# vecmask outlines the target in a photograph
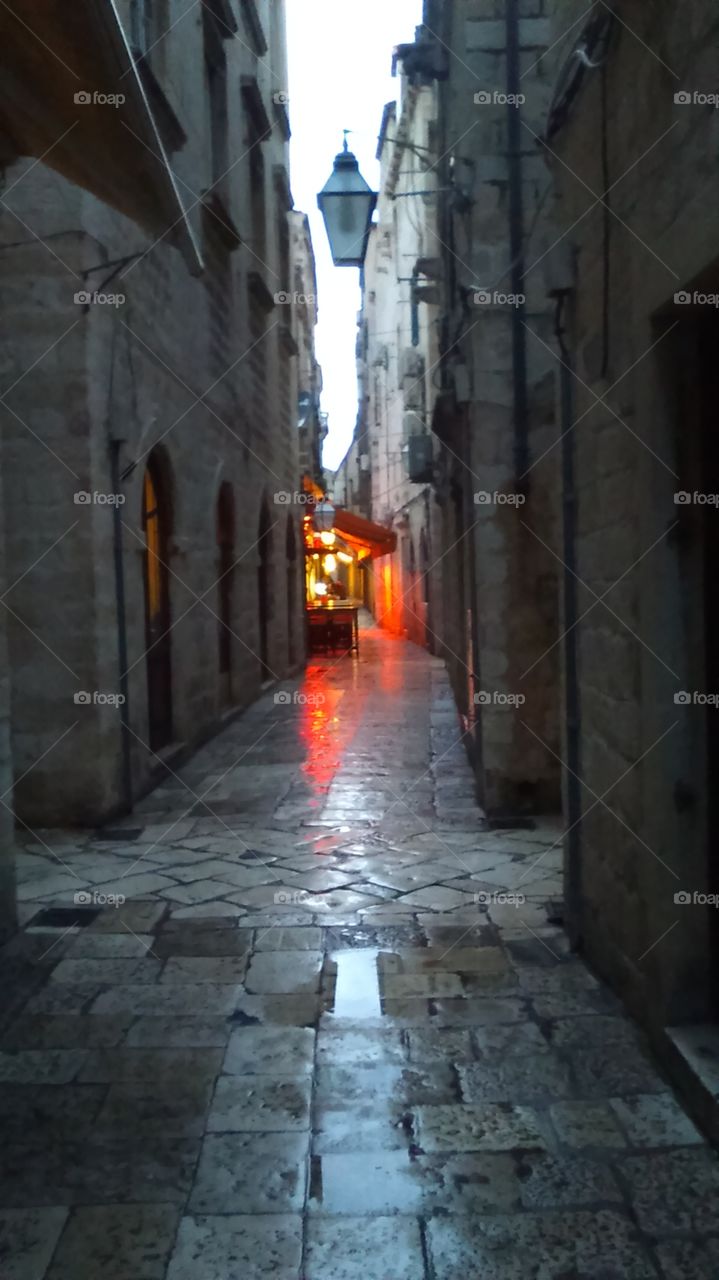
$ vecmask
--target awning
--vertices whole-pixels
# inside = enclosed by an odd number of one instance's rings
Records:
[[[371,558],[378,558],[396,550],[397,540],[396,533],[389,529],[345,509],[337,507],[335,511],[334,527],[350,545],[369,549]]]
[[[134,60],[114,0],[33,0],[33,4],[11,6],[0,5],[0,46],[2,50],[2,90],[0,99],[0,157],[5,163],[18,156],[34,156],[159,237],[163,234],[182,251],[191,272],[202,270],[202,256],[170,167],[158,117],[153,112],[149,96],[152,75],[146,73],[147,87]],[[125,101],[115,106],[118,95]]]

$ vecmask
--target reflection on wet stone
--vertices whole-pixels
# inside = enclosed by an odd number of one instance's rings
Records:
[[[74,859],[116,881],[144,845],[157,887],[51,947],[58,934],[27,934],[2,964],[22,962],[42,970],[0,1029],[0,1276],[9,1280],[583,1280],[715,1280],[719,1264],[719,1177],[717,1161],[657,1070],[636,1028],[547,920],[541,886],[554,895],[561,864],[557,823],[539,818],[533,831],[487,832],[463,755],[436,763],[456,740],[456,719],[442,667],[422,651],[372,634],[352,667],[337,662],[316,675],[334,695],[339,736],[316,749],[300,706],[281,720],[271,699],[258,703],[194,756],[182,774],[198,796],[222,779],[216,817],[203,805],[187,816],[186,789],[174,778],[137,806],[138,842],[81,837]],[[519,883],[522,876],[534,889],[525,928],[514,908],[477,910],[473,887]],[[415,786],[421,804],[398,813],[394,796]],[[278,731],[252,750],[270,721]],[[161,836],[180,817],[173,839]]]

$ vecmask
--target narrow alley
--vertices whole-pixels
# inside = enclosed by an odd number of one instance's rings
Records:
[[[0,829],[0,1280],[719,1280],[719,223],[719,3],[710,0],[104,0],[0,0]]]
[[[368,625],[357,656],[314,660],[302,678],[268,693],[116,825],[91,834],[46,830],[22,837],[17,869],[24,930],[5,946],[0,960],[12,997],[0,1027],[0,1120],[4,1134],[0,1198],[0,1269],[4,1280],[531,1280],[657,1280],[714,1275],[719,1267],[719,1169],[616,999],[569,953],[562,929],[550,922],[561,887],[561,828],[541,820],[527,830],[490,831],[478,811],[443,665],[422,649]]]

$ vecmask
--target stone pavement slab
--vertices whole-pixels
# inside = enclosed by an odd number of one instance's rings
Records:
[[[68,860],[69,874],[29,835],[21,859],[24,888],[34,906],[72,902],[75,872],[89,895],[111,886],[128,899],[118,907],[105,902],[84,927],[31,927],[0,952],[0,966],[17,977],[17,993],[0,1022],[0,1276],[5,1280],[468,1280],[718,1280],[719,1163],[662,1076],[636,1027],[547,918],[546,903],[558,894],[559,830],[553,819],[538,819],[533,830],[489,831],[478,809],[443,668],[422,649],[370,632],[359,659],[326,664],[312,676],[334,700],[332,721],[314,721],[299,704],[281,708],[267,695],[143,802],[109,841],[82,832],[42,834]],[[496,895],[505,885],[528,896],[522,911]],[[188,815],[185,781],[204,800]],[[247,757],[223,778],[228,762]]]

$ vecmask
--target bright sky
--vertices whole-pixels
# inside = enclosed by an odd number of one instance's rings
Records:
[[[359,271],[349,268],[334,268],[316,196],[331,174],[334,157],[341,149],[344,127],[353,131],[348,143],[358,158],[362,174],[376,191],[380,172],[375,153],[384,104],[399,97],[399,80],[391,77],[392,50],[396,44],[412,41],[422,15],[422,0],[287,0],[290,112],[292,131],[291,156],[291,183],[296,207],[309,215],[317,264],[319,303],[317,353],[325,378],[322,406],[329,415],[329,435],[325,443],[324,466],[331,471],[339,464],[352,438],[357,412],[357,388],[355,358],[356,322],[360,306]]]

